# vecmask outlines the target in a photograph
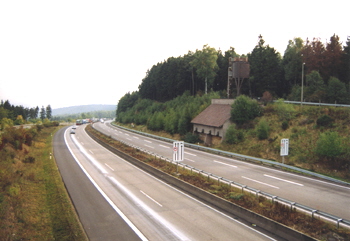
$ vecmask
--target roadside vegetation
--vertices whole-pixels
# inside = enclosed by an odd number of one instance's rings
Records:
[[[290,208],[262,197],[250,193],[226,184],[189,170],[175,167],[176,165],[160,159],[119,142],[95,130],[89,125],[86,130],[94,135],[94,136],[117,149],[125,153],[162,171],[204,190],[252,211],[271,219],[290,227],[298,231],[320,240],[327,240],[332,237],[336,236],[343,240],[349,240],[350,234],[350,230],[341,228],[337,228],[335,224],[329,224]]]
[[[240,154],[281,162],[280,149],[280,141],[285,138],[289,139],[289,155],[285,157],[285,163],[344,180],[350,182],[350,136],[350,109],[343,107],[327,107],[287,104],[281,99],[273,103],[270,93],[264,93],[264,98],[259,102],[243,95],[239,96],[232,106],[231,118],[232,124],[227,131],[224,141],[217,137],[213,137],[211,147]],[[136,94],[126,95],[120,100],[116,120],[118,124],[145,132],[191,143],[201,144],[201,133],[193,133],[190,121],[209,105],[212,98],[219,98],[219,93],[212,92],[206,95],[191,96],[187,93],[172,100],[162,103],[145,99],[134,98]]]
[[[9,126],[2,129],[0,137],[0,240],[8,241],[17,240],[87,240],[66,190],[52,155],[52,136],[58,128],[58,122],[47,122],[42,125],[36,125],[29,129],[24,129],[22,126],[17,128]]]

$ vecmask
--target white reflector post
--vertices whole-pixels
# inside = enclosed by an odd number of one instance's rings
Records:
[[[281,139],[281,146],[280,155],[283,156],[288,156],[289,146],[289,139]]]

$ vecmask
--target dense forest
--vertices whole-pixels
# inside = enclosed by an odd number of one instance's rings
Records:
[[[303,85],[304,101],[350,104],[349,92],[350,86],[350,36],[343,47],[338,36],[334,34],[327,43],[322,43],[319,38],[303,41],[300,37],[290,40],[282,57],[273,47],[266,45],[262,36],[260,35],[257,43],[252,52],[242,56],[247,57],[250,65],[250,78],[243,81],[241,93],[254,98],[262,97],[263,93],[267,91],[275,98],[282,98],[290,100],[300,101],[301,91]],[[169,58],[163,62],[158,63],[148,70],[139,87],[137,92],[140,98],[153,100],[162,102],[170,100],[188,91],[191,95],[195,95],[199,92],[214,91],[220,92],[221,98],[227,98],[227,93],[229,57],[240,57],[233,47],[224,52],[205,45],[202,50],[190,51],[182,56]],[[231,83],[231,90],[229,98],[234,98],[235,83]]]

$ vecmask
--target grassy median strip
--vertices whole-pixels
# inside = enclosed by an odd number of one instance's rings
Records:
[[[54,159],[52,155],[52,137],[59,127],[43,127],[31,132],[35,132],[35,136],[29,145],[23,144],[19,147],[14,147],[8,143],[4,145],[1,151],[0,170],[0,183],[2,188],[0,192],[0,240],[88,240],[82,228],[73,206],[67,193]],[[21,132],[26,133],[27,129]]]
[[[229,201],[254,212],[285,225],[293,229],[317,239],[322,240],[327,240],[332,237],[339,237],[339,240],[350,240],[350,230],[341,228],[337,229],[336,225],[327,223],[299,212],[286,206],[267,199],[261,196],[257,197],[257,196],[248,192],[244,192],[240,189],[236,188],[203,175],[186,169],[179,168],[177,173],[176,165],[165,161],[126,145],[107,136],[88,126],[87,130],[99,139],[106,143],[123,152],[164,172],[174,176],[195,186]]]

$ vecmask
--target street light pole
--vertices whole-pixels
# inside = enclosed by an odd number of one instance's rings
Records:
[[[304,67],[305,63],[303,63],[302,66],[302,79],[301,94],[301,105],[302,107],[303,99],[303,92],[304,78]]]

